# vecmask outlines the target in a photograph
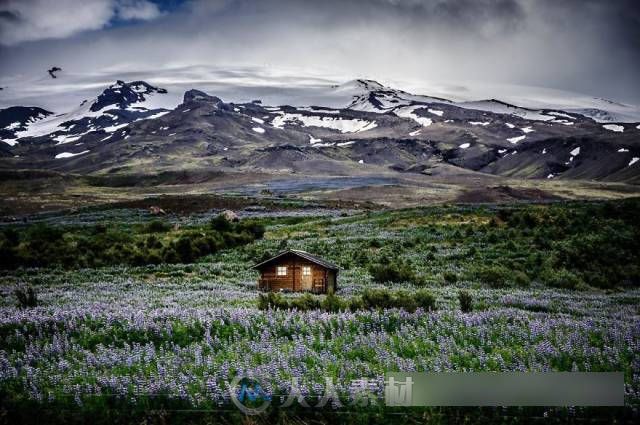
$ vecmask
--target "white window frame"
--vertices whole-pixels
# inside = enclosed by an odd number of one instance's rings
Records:
[[[302,269],[302,276],[310,276],[312,275],[311,266],[303,266]]]
[[[283,276],[287,276],[287,266],[277,266],[276,269],[276,276],[280,277]]]

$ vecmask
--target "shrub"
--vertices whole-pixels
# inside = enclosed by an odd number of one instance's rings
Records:
[[[400,308],[410,312],[415,312],[418,307],[430,311],[435,310],[435,299],[432,294],[424,290],[417,291],[413,294],[406,291],[398,291],[392,292],[385,289],[368,289],[359,297],[354,297],[349,300],[344,300],[334,294],[328,294],[321,302],[319,297],[307,293],[297,298],[287,298],[278,293],[271,292],[264,294],[259,294],[257,303],[260,310],[277,309],[295,309],[304,311],[318,309],[331,312],[336,312],[348,309],[352,311],[367,309],[371,310],[375,309]]]
[[[258,307],[260,310],[277,309],[289,309],[289,304],[285,298],[281,294],[270,292],[266,294],[259,294],[258,301]]]
[[[150,251],[147,256],[146,259],[146,264],[161,264],[163,260],[162,256],[156,251]]]
[[[319,309],[320,305],[318,298],[310,294],[307,293],[292,301],[291,307],[301,310],[305,311],[310,310]]]
[[[210,220],[209,227],[213,230],[223,232],[227,232],[232,229],[233,225],[223,214],[221,214]]]
[[[546,284],[550,286],[561,288],[570,289],[575,289],[584,286],[584,282],[575,274],[565,269],[554,270],[547,268],[542,271],[540,278]]]
[[[261,255],[254,260],[255,263],[258,264],[268,260],[274,256],[275,255],[268,251],[264,251]]]
[[[512,274],[511,279],[516,286],[523,287],[529,286],[531,281],[528,275],[520,270],[516,270],[512,272]]]
[[[164,221],[155,219],[147,224],[145,229],[147,233],[163,233],[168,231],[171,229],[171,225],[168,223]]]
[[[191,262],[197,255],[196,251],[198,250],[194,247],[190,238],[186,236],[182,236],[175,243],[174,247],[180,261],[184,263]]]
[[[268,294],[258,294],[257,306],[259,310],[268,310],[270,306],[269,301]]]
[[[443,274],[444,281],[447,283],[452,284],[456,282],[458,278],[456,273],[447,271],[446,270]]]
[[[403,290],[392,292],[385,289],[366,289],[360,299],[361,305],[356,306],[365,309],[376,309],[401,308],[409,312],[414,312],[419,306],[427,310],[435,310],[435,299],[432,294],[424,290],[417,291],[412,294]],[[351,306],[351,310],[356,310],[356,307]]]
[[[7,242],[10,246],[14,246],[18,244],[20,240],[20,237],[18,232],[15,228],[9,227],[10,228],[5,228],[3,231],[3,235]]]
[[[418,307],[415,297],[414,297],[406,291],[401,290],[391,294],[391,307],[401,308],[409,312],[414,312]]]
[[[381,308],[389,308],[392,306],[391,295],[388,290],[384,289],[366,289],[363,294],[361,298],[363,303],[364,308],[370,309]]]
[[[353,297],[348,304],[349,310],[353,312],[365,309],[365,306],[362,297]]]
[[[369,268],[369,272],[372,276],[374,281],[381,283],[394,282],[405,282],[417,284],[420,284],[419,280],[409,265],[405,263],[396,261],[390,261],[386,264],[380,263],[371,265]]]
[[[473,307],[473,303],[471,294],[468,291],[462,290],[458,292],[458,298],[460,305],[460,307],[461,311],[467,313],[467,312],[471,312]]]
[[[257,220],[238,223],[227,223],[226,231],[222,232],[212,229],[208,226],[192,226],[166,233],[160,237],[158,232],[169,230],[169,224],[160,220],[155,220],[143,226],[136,226],[112,224],[108,227],[101,223],[94,226],[70,227],[53,226],[45,224],[7,228],[0,232],[0,269],[14,269],[22,266],[35,267],[61,266],[65,268],[84,267],[96,267],[119,264],[138,265],[181,262],[190,263],[203,256],[228,248],[245,245],[263,236],[264,228]]]
[[[169,247],[165,247],[162,249],[162,253],[161,255],[163,259],[164,262],[169,264],[178,263],[180,260],[180,258],[174,247],[170,246]]]
[[[346,309],[346,305],[339,297],[332,293],[329,293],[322,301],[320,305],[323,310],[331,312],[337,312]]]
[[[254,220],[245,220],[238,223],[239,228],[247,231],[251,235],[253,239],[261,239],[264,235],[266,229],[264,225]]]
[[[495,265],[493,266],[481,266],[474,271],[475,278],[484,283],[494,288],[500,288],[504,287],[509,286],[509,279],[510,271],[504,267]]]
[[[417,306],[429,311],[432,311],[436,309],[436,301],[434,296],[429,292],[425,290],[420,290],[415,292],[414,296]]]
[[[380,248],[382,247],[382,243],[377,239],[371,239],[369,243],[369,247],[372,248]]]
[[[156,235],[150,235],[146,240],[146,247],[150,249],[156,248],[160,248],[162,247],[162,243],[161,242]]]
[[[36,307],[38,303],[36,291],[30,286],[25,287],[17,287],[14,291],[18,304],[17,304],[19,308],[27,308]]]

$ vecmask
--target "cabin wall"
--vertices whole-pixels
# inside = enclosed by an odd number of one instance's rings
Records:
[[[311,284],[316,283],[320,283],[327,280],[329,273],[334,273],[334,283],[335,281],[335,273],[317,264],[296,256],[287,256],[264,266],[260,271],[262,280],[267,280],[271,291],[289,290],[298,292],[303,290],[302,273],[302,267],[307,266],[311,267]],[[287,276],[277,276],[276,269],[281,266],[287,266]]]
[[[327,273],[327,285],[326,292],[330,294],[335,293],[337,290],[337,272],[334,270],[328,270]]]

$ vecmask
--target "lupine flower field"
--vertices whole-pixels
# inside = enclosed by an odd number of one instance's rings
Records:
[[[327,376],[335,381],[343,406],[327,407],[339,411],[357,399],[365,381],[371,402],[361,409],[384,409],[374,401],[382,397],[384,374],[389,371],[624,371],[626,415],[633,417],[640,402],[640,280],[636,249],[638,238],[637,203],[622,205],[592,204],[491,207],[446,206],[420,209],[295,217],[262,218],[266,231],[261,239],[199,257],[189,264],[109,265],[91,268],[62,267],[18,268],[2,271],[0,285],[0,398],[5,409],[64,409],[87,413],[126,408],[136,412],[151,409],[211,411],[233,411],[226,385],[237,375],[255,376],[276,399],[287,395],[294,377],[311,405],[321,396]],[[341,311],[258,309],[257,274],[248,268],[263,256],[286,247],[302,249],[325,256],[340,266],[338,297],[348,300],[373,287],[407,292],[427,289],[436,299],[436,309],[345,309]],[[37,291],[37,306],[18,307],[14,290],[29,285]],[[590,259],[591,242],[600,243],[601,233],[613,229],[619,234],[608,234],[609,243],[600,244],[606,259]],[[457,295],[464,289],[472,296],[472,311],[462,313]],[[374,271],[394,263],[393,281],[378,281]],[[606,274],[595,276],[588,267],[606,270]],[[110,217],[106,212],[96,222],[107,223]]]

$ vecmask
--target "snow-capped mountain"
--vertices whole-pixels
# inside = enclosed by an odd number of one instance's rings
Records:
[[[4,142],[10,145],[17,143],[18,133],[22,133],[26,130],[28,126],[40,120],[44,119],[52,113],[41,108],[35,107],[28,107],[16,106],[0,110],[0,139]]]
[[[369,80],[353,80],[346,83],[343,76],[324,74],[312,74],[307,70],[290,70],[256,67],[234,68],[190,65],[177,67],[166,67],[159,69],[117,68],[89,73],[76,74],[68,69],[56,79],[48,77],[0,76],[0,109],[18,105],[37,106],[57,114],[71,111],[85,99],[91,99],[115,80],[135,81],[139,79],[168,92],[160,96],[153,96],[149,109],[172,109],[182,102],[183,93],[193,88],[209,93],[213,93],[228,102],[247,103],[259,98],[265,105],[320,106],[335,108],[345,108],[355,100],[356,95],[366,96],[375,89],[387,90],[397,97],[408,98],[412,93],[433,99],[446,99],[461,106],[468,102],[476,103],[473,107],[495,112],[496,105],[490,98],[526,109],[543,110],[559,110],[574,113],[581,113],[600,122],[620,122],[627,123],[640,122],[640,107],[582,94],[554,89],[512,85],[439,82],[386,81],[385,84],[373,83]],[[357,81],[370,81],[371,87],[365,87]]]
[[[152,86],[142,81],[127,83],[120,80],[108,87],[92,101],[85,100],[76,108],[70,112],[54,115],[49,112],[45,113],[50,117],[32,121],[15,133],[15,143],[23,139],[36,138],[46,138],[62,144],[78,141],[82,136],[92,133],[111,133],[137,120],[161,116],[167,110],[161,109],[152,109],[153,97],[166,94],[166,90]]]
[[[117,82],[70,112],[56,115],[32,108],[19,124],[6,124],[3,131],[11,136],[2,152],[5,158],[0,164],[4,168],[37,168],[84,173],[154,173],[165,170],[198,169],[317,175],[352,175],[360,172],[437,174],[446,168],[524,178],[546,178],[598,179],[631,182],[640,182],[640,126],[636,123],[619,122],[603,124],[590,117],[570,110],[525,108],[495,99],[471,102],[458,102],[438,97],[417,95],[385,86],[373,80],[355,80],[342,84],[323,87],[309,105],[266,105],[259,99],[247,102],[231,102],[195,89],[189,90],[175,103],[175,91],[157,87],[143,81]],[[157,106],[176,103],[171,109]],[[8,109],[0,111],[0,117],[9,114]]]

